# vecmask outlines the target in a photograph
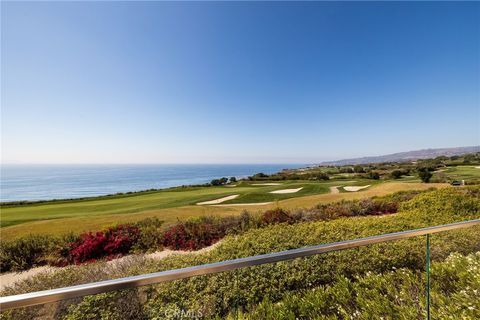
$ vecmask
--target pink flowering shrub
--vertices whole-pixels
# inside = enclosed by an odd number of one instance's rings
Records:
[[[131,247],[135,244],[139,235],[139,231],[137,227],[130,225],[121,225],[108,229],[105,231],[91,232],[82,234],[77,242],[72,243],[68,259],[75,264],[91,261],[105,257],[109,259],[126,254],[130,251]]]
[[[276,208],[274,209],[265,211],[262,215],[261,221],[262,220],[263,225],[282,223],[289,223],[294,222],[294,220],[289,214],[286,210],[280,208]]]
[[[204,218],[197,221],[191,221],[181,222],[168,228],[163,235],[163,246],[173,250],[197,250],[211,245],[224,237],[227,231],[224,225],[209,218]]]

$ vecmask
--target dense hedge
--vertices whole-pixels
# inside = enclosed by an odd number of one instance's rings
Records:
[[[160,317],[171,308],[203,309],[206,314],[223,314],[233,308],[261,302],[266,297],[275,302],[290,290],[307,289],[331,283],[339,274],[350,278],[368,272],[386,272],[394,267],[423,270],[425,262],[425,246],[423,238],[415,238],[301,259],[269,265],[255,267],[224,273],[174,282],[157,286],[154,296],[148,303],[146,307],[152,317]],[[442,190],[419,195],[401,206],[402,213],[392,216],[356,218],[343,218],[327,222],[317,222],[288,225],[284,224],[274,225],[261,229],[253,229],[240,236],[227,238],[215,253],[202,259],[196,258],[187,261],[171,260],[164,261],[157,267],[168,269],[290,249],[306,246],[429,226],[476,218],[480,217],[480,199],[452,190]],[[463,230],[432,236],[432,255],[434,259],[443,259],[452,252],[469,253],[480,249],[480,227]]]
[[[255,306],[245,313],[239,312],[232,312],[227,319],[261,319],[270,320],[293,319],[323,319],[327,318],[340,319],[425,319],[426,315],[425,282],[425,273],[416,272],[408,269],[400,269],[380,274],[369,274],[351,279],[339,277],[334,284],[320,287],[300,292],[292,292],[285,295],[280,301],[274,302],[266,300]],[[435,263],[431,266],[431,319],[480,319],[480,252],[464,256],[455,253],[448,257],[446,261]]]
[[[33,267],[49,264],[52,265],[61,265],[65,264],[65,257],[68,253],[70,249],[70,244],[77,241],[78,237],[72,234],[68,234],[60,237],[55,237],[44,235],[31,235],[12,241],[0,241],[0,268],[1,272],[10,271],[17,271],[26,270]]]
[[[425,269],[425,242],[424,237],[376,245],[273,264],[242,269],[230,272],[192,278],[139,289],[116,292],[63,302],[50,308],[59,318],[74,319],[165,319],[175,314],[172,310],[185,310],[210,315],[226,316],[233,310],[251,310],[252,306],[270,301],[274,303],[301,290],[309,290],[326,286],[334,286],[340,275],[354,282],[367,272],[388,273],[394,268],[407,268],[415,272]],[[291,224],[283,223],[249,230],[240,235],[228,235],[216,249],[201,255],[174,256],[159,261],[143,260],[110,270],[106,264],[96,264],[64,269],[51,275],[45,274],[23,282],[8,290],[4,294],[18,293],[130,275],[171,269],[318,244],[459,221],[480,217],[480,200],[476,189],[456,189],[452,188],[420,194],[400,206],[398,214],[376,217],[342,218],[330,221]],[[466,254],[480,250],[480,228],[475,227],[432,236],[432,260],[444,260],[452,251]],[[33,319],[34,315],[45,314],[46,308],[37,307],[11,312],[10,317],[17,319]],[[122,308],[125,301],[129,301],[129,309]]]
[[[107,229],[105,232],[99,232],[82,234],[76,242],[72,243],[67,258],[72,262],[76,264],[92,261],[105,257],[109,259],[129,253],[132,247],[139,237],[140,232],[138,227],[131,225],[120,225],[115,227]]]
[[[15,271],[21,271],[43,265],[62,266],[93,261],[104,258],[110,259],[134,252],[146,252],[161,248],[162,239],[161,226],[163,221],[153,218],[149,218],[133,224],[119,225],[102,231],[85,233],[80,235],[68,234],[63,236],[33,235],[11,241],[0,241],[0,272]]]

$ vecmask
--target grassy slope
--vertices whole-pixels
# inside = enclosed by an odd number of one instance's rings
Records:
[[[78,214],[70,214],[62,218],[58,217],[54,219],[33,221],[1,228],[2,239],[11,239],[32,233],[39,234],[60,234],[68,232],[80,233],[84,231],[101,229],[116,224],[136,221],[150,217],[157,217],[167,224],[173,223],[179,219],[183,220],[194,216],[211,215],[230,215],[239,213],[245,209],[252,211],[264,210],[275,207],[277,205],[287,208],[311,207],[317,204],[345,199],[356,199],[366,197],[386,195],[401,190],[424,189],[432,187],[445,187],[447,184],[429,184],[394,182],[388,182],[373,186],[363,191],[350,193],[326,194],[319,194],[290,198],[269,205],[259,206],[243,206],[222,207],[189,205],[177,207],[165,207],[157,209],[148,209],[151,206],[160,205],[161,197],[151,199],[152,195],[140,195],[109,200],[114,202],[115,206],[109,207],[107,200],[72,202],[61,204],[52,204],[14,208],[2,209],[2,221],[5,217],[5,211],[10,219],[16,219],[15,214],[22,215],[22,208],[26,217],[44,212],[48,214],[58,206],[62,208],[66,207],[72,212],[76,206]],[[222,195],[235,194],[228,188],[221,187],[209,189],[215,191],[214,198],[221,197]],[[250,190],[254,188],[259,191],[265,187],[239,187]],[[328,185],[341,185],[340,180],[334,183],[328,181]],[[286,185],[280,185],[276,189],[283,189]],[[212,199],[202,195],[202,200]],[[93,212],[86,211],[90,214],[85,214],[85,210],[93,209]],[[30,212],[25,208],[36,209]],[[141,207],[147,203],[147,208]],[[97,206],[101,207],[104,211],[100,210]],[[163,192],[167,195],[171,193]]]

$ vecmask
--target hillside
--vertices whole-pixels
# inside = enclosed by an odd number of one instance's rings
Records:
[[[348,159],[337,160],[333,161],[323,162],[319,165],[347,165],[390,162],[405,161],[420,159],[433,158],[440,156],[452,156],[463,155],[463,154],[480,152],[480,146],[470,146],[468,147],[440,148],[432,149],[426,149],[404,152],[395,153],[386,155],[378,156],[372,156]]]

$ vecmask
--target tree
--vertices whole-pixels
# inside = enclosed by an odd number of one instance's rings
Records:
[[[225,177],[222,177],[220,180],[220,184],[223,185],[225,185],[228,181],[229,180]]]
[[[341,167],[339,170],[340,173],[354,173],[354,170],[350,167]]]
[[[370,171],[368,174],[368,178],[376,180],[379,180],[380,178],[380,174],[378,172],[374,171]]]
[[[234,183],[238,181],[237,180],[236,177],[230,177],[230,181],[229,179],[230,183]]]
[[[391,177],[392,175],[393,179],[397,179],[401,178],[401,177],[403,173],[401,170],[394,170],[391,173]]]
[[[329,180],[329,178],[328,174],[324,173],[325,172],[321,172],[317,174],[316,175],[316,179],[319,180]]]
[[[354,166],[354,172],[357,173],[365,173],[365,171],[363,167],[359,165],[355,165],[357,166]]]
[[[220,186],[222,184],[220,180],[221,179],[213,179],[210,184],[213,186]]]
[[[423,167],[418,169],[418,174],[420,178],[424,183],[428,183],[433,175],[430,171],[429,168]]]
[[[250,180],[260,180],[265,179],[269,177],[268,175],[261,172],[259,173],[257,173],[250,177],[247,178]]]
[[[464,158],[463,163],[466,164],[474,163],[475,161],[475,155],[473,154],[468,154],[464,156]]]

